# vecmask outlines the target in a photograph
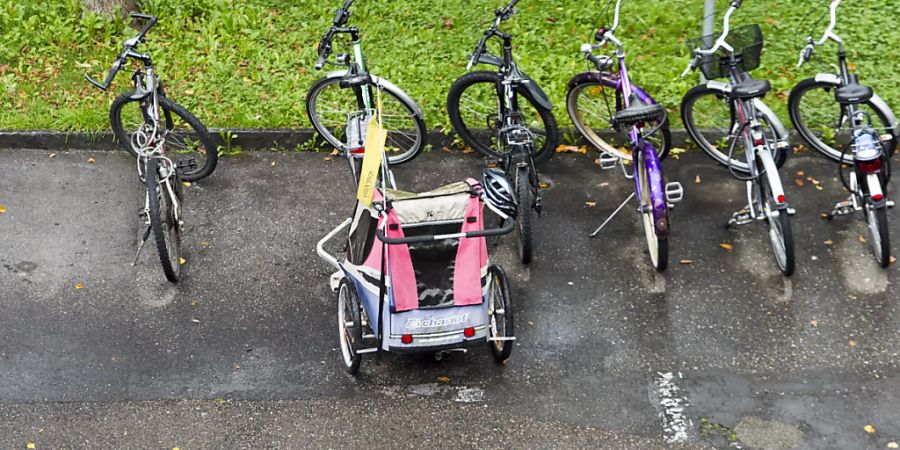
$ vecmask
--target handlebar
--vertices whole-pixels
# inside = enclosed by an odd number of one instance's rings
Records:
[[[357,31],[354,27],[344,28],[353,13],[349,10],[355,0],[345,0],[344,4],[335,14],[333,21],[333,25],[320,41],[318,50],[319,52],[317,62],[315,66],[316,71],[322,70],[333,50],[332,43],[335,35],[341,33],[356,33]]]
[[[737,9],[741,7],[742,0],[733,0],[723,19],[723,32],[715,42],[712,48],[705,50],[698,48],[694,50],[692,60],[681,76],[684,77],[699,66],[700,62],[702,56],[714,55],[718,51],[723,48],[730,52],[734,52],[734,48],[725,41],[730,33],[730,20],[731,16]]]
[[[429,242],[446,239],[465,238],[471,238],[497,236],[508,234],[515,228],[516,221],[507,219],[505,225],[501,228],[444,235],[428,235],[411,237],[397,238],[388,238],[381,229],[376,229],[376,235],[379,240],[389,245],[398,245],[420,243]]]
[[[154,16],[137,13],[131,13],[130,18],[147,20],[144,26],[135,37],[125,41],[123,50],[117,57],[117,58],[102,84],[85,73],[84,77],[87,81],[102,91],[107,91],[119,71],[125,66],[128,58],[140,59],[146,61],[150,59],[148,55],[140,54],[135,51],[139,43],[143,43],[146,35],[149,31],[157,22],[158,18]]]
[[[808,36],[807,39],[808,45],[801,51],[800,60],[797,67],[799,67],[810,60],[814,53],[815,47],[824,45],[829,39],[839,43],[841,42],[840,37],[835,34],[834,31],[837,21],[836,9],[843,0],[832,0],[829,8],[830,10],[830,22],[822,37],[817,41],[814,40],[812,36]]]
[[[498,31],[500,24],[504,21],[508,20],[518,12],[515,7],[520,0],[512,0],[502,8],[495,10],[495,20],[491,27],[486,31],[476,47],[474,52],[470,55],[469,62],[466,69],[468,72],[475,65],[480,57],[486,50],[487,40],[495,36],[499,36],[505,38],[509,37]]]

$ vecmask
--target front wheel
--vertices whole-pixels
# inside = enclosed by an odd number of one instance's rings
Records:
[[[737,135],[736,123],[738,114],[734,103],[719,91],[702,84],[693,88],[684,96],[681,106],[681,112],[683,123],[691,138],[703,151],[720,164],[743,174],[750,174],[750,167],[746,159],[744,143],[744,131]],[[776,124],[779,123],[777,117],[770,115],[769,111],[757,110],[757,117],[766,138],[771,146],[776,147],[774,157],[777,168],[785,163],[787,155],[785,149],[775,146],[775,142],[786,142],[788,138]]]
[[[534,208],[534,196],[529,174],[527,169],[520,167],[517,171],[516,187],[518,204],[517,228],[519,240],[519,254],[522,264],[529,264],[533,258],[533,230]]]
[[[651,263],[658,272],[663,272],[668,267],[668,231],[669,227],[668,208],[665,197],[661,174],[655,181],[651,179],[646,166],[642,161],[637,174],[639,178],[641,195],[640,201],[640,211]],[[663,199],[661,204],[654,206],[654,197]]]
[[[182,226],[175,212],[176,207],[173,197],[178,188],[171,183],[178,183],[177,174],[166,180],[162,180],[159,171],[158,158],[148,158],[144,175],[147,192],[149,218],[163,270],[168,280],[173,283],[177,283],[181,276],[181,261],[180,250]],[[179,203],[182,199],[176,199]]]
[[[786,206],[779,207],[769,183],[768,177],[761,168],[757,182],[761,189],[762,212],[765,214],[770,241],[778,267],[785,276],[791,276],[795,269],[795,253],[789,212]]]
[[[501,156],[497,139],[502,123],[498,88],[504,78],[496,72],[479,71],[465,74],[454,82],[448,95],[447,110],[452,126],[464,143],[487,157],[496,158]],[[515,91],[519,100],[524,99],[518,106],[523,116],[524,125],[531,131],[535,139],[532,157],[536,163],[547,161],[553,154],[558,146],[559,138],[558,124],[552,112],[540,106],[526,88],[518,86]]]
[[[364,89],[372,93],[371,103],[375,101],[374,94],[378,88],[375,84],[370,83],[360,87],[344,88],[340,87],[341,77],[326,77],[316,82],[310,89],[306,98],[306,108],[309,119],[318,134],[323,137],[328,144],[342,151],[348,151],[346,131],[349,115],[364,113],[366,109]],[[382,121],[387,136],[385,148],[390,164],[397,165],[410,161],[420,154],[426,145],[427,135],[426,126],[417,106],[403,92],[387,86],[382,86]],[[367,108],[374,108],[374,104],[370,104]]]
[[[890,264],[890,244],[888,223],[886,206],[877,207],[871,204],[867,201],[865,205],[866,220],[870,233],[873,248],[877,261],[882,268],[887,268]]]
[[[179,169],[180,177],[186,181],[198,181],[211,175],[217,166],[218,158],[218,148],[206,127],[190,112],[170,99],[162,95],[157,96],[161,111],[159,124],[164,130],[154,130],[157,126],[152,119],[147,110],[153,99],[152,95],[139,100],[133,98],[133,93],[126,93],[114,100],[110,112],[111,127],[119,143],[134,156],[138,157],[140,147],[151,144],[155,131],[165,138],[164,148],[165,156],[171,159]]]
[[[854,126],[848,115],[848,107],[835,102],[834,91],[837,87],[830,83],[820,82],[813,79],[807,79],[798,83],[791,91],[788,104],[790,118],[801,137],[810,146],[830,159],[840,163],[844,155],[852,153],[848,148],[852,140]],[[889,135],[895,137],[884,142],[885,153],[891,157],[897,149],[896,135],[898,131],[889,118],[893,114],[883,110],[871,100],[863,104],[855,105],[856,111],[871,120],[873,129],[880,135]]]
[[[495,265],[490,267],[491,281],[489,302],[489,332],[488,337],[496,340],[489,340],[489,344],[495,359],[499,362],[503,362],[509,358],[515,341],[513,340],[515,328],[508,281],[505,273],[501,267]]]

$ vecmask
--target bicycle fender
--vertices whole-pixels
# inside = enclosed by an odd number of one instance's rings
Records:
[[[841,80],[839,76],[834,74],[828,73],[820,73],[815,76],[814,79],[816,82],[825,83],[831,84],[837,87],[841,86]]]
[[[601,82],[610,83],[614,85],[618,84],[618,78],[608,72],[598,72],[592,71],[581,73],[576,75],[568,82],[567,89],[569,91],[582,84],[590,82],[601,83]]]
[[[414,112],[414,116],[420,119],[424,120],[424,113],[420,106],[407,94],[391,82],[376,76],[372,75],[372,79],[375,84],[380,86],[397,96],[397,97],[413,106]],[[347,75],[348,71],[346,70],[340,70],[338,71],[332,71],[325,75],[325,79],[330,79],[341,78]]]
[[[485,53],[480,56],[477,61],[480,64],[486,64],[495,66],[502,67],[503,63],[502,59],[493,55],[487,54]]]
[[[763,103],[761,99],[758,98],[753,100],[755,106],[758,112],[766,116],[767,120],[773,128],[779,140],[788,140],[789,136],[787,129],[783,124],[778,117],[768,106]]]
[[[553,110],[553,105],[548,96],[536,82],[522,71],[523,80],[523,84],[522,84],[539,106],[547,110]]]
[[[876,94],[869,100],[873,105],[880,110],[885,113],[887,119],[894,131],[895,138],[900,137],[900,123],[895,115],[884,100]]]

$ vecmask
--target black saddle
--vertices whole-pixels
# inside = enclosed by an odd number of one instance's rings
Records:
[[[630,106],[622,110],[616,112],[614,116],[614,120],[616,124],[625,125],[633,125],[637,123],[655,120],[662,118],[666,113],[665,108],[657,104],[644,104],[636,95],[632,95],[630,99]]]
[[[872,88],[854,82],[835,90],[835,97],[836,101],[842,104],[858,104],[865,103],[873,97],[874,93]]]
[[[771,85],[769,81],[763,80],[748,79],[732,86],[732,96],[742,99],[749,99],[763,97],[767,92],[771,90]]]

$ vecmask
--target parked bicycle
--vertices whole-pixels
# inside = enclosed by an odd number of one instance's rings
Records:
[[[533,222],[535,212],[539,215],[542,210],[539,177],[534,163],[549,160],[558,145],[558,126],[552,112],[552,104],[540,86],[519,69],[513,59],[512,36],[499,30],[501,23],[513,17],[518,11],[515,7],[519,0],[513,0],[502,8],[495,11],[495,19],[470,56],[467,71],[479,63],[498,66],[498,72],[480,71],[467,73],[454,82],[448,95],[447,108],[452,126],[465,143],[489,158],[497,160],[516,190],[519,214],[517,220],[520,259],[525,265],[533,259]],[[502,42],[503,56],[499,58],[489,52],[487,45],[492,38]]]
[[[822,73],[800,82],[792,89],[789,99],[789,113],[794,126],[807,144],[838,164],[840,178],[850,194],[848,199],[837,203],[827,219],[862,211],[868,227],[876,259],[881,266],[886,268],[890,263],[890,246],[887,210],[895,204],[887,199],[887,183],[890,177],[890,158],[896,150],[898,127],[896,117],[884,101],[874,93],[871,87],[860,84],[856,75],[850,73],[843,41],[834,31],[837,21],[837,9],[842,0],[833,0],[830,4],[830,22],[821,39],[817,41],[811,36],[807,37],[807,45],[801,52],[798,68],[811,59],[817,47],[832,41],[837,44],[839,74]]]
[[[347,68],[330,72],[311,86],[306,98],[307,114],[316,131],[333,147],[343,152],[364,153],[365,134],[360,132],[352,142],[345,134],[349,117],[358,117],[362,123],[367,123],[374,114],[374,89],[379,88],[383,90],[383,122],[387,135],[386,149],[391,165],[402,164],[415,158],[425,148],[427,135],[423,111],[406,93],[390,82],[368,73],[367,62],[361,44],[359,28],[353,26],[347,27],[351,14],[350,8],[355,0],[346,0],[343,6],[336,13],[331,26],[319,43],[316,70],[322,70],[327,63]],[[334,52],[334,39],[339,35],[350,35],[352,53],[339,53],[333,61],[329,58]]]
[[[146,20],[145,24],[136,37],[126,40],[123,49],[102,84],[86,75],[88,81],[102,91],[107,91],[119,71],[131,60],[140,61],[143,66],[135,71],[131,77],[134,84],[133,90],[118,97],[111,106],[110,121],[118,141],[137,157],[138,173],[147,190],[144,206],[139,213],[140,219],[146,226],[133,265],[135,265],[152,231],[166,278],[172,282],[178,282],[181,276],[180,248],[183,225],[183,191],[182,180],[199,180],[211,174],[217,164],[217,150],[205,126],[188,111],[165,96],[161,79],[156,75],[150,54],[136,52],[138,45],[143,42],[147,33],[157,22],[157,17],[133,13],[132,18]]]
[[[794,212],[788,205],[778,169],[785,160],[788,147],[787,132],[776,116],[760,101],[771,88],[769,81],[752,79],[748,72],[759,67],[763,38],[759,25],[742,26],[732,31],[730,27],[730,17],[741,6],[742,0],[733,0],[724,17],[724,31],[713,43],[714,35],[688,41],[688,48],[692,49],[693,59],[682,76],[698,68],[711,81],[693,88],[684,96],[681,107],[682,119],[691,138],[711,157],[728,168],[734,177],[746,182],[748,206],[733,214],[726,227],[741,225],[763,220],[767,222],[770,239],[778,266],[786,276],[790,276],[795,269],[794,250],[790,219]],[[728,82],[714,81],[718,78],[728,78]]]
[[[660,162],[667,154],[671,146],[671,137],[666,110],[641,88],[632,83],[626,64],[624,44],[614,35],[619,23],[622,0],[616,0],[613,27],[599,29],[594,36],[598,44],[582,44],[581,51],[595,69],[575,76],[568,82],[567,110],[578,131],[594,146],[601,151],[601,168],[612,169],[620,165],[626,178],[635,180],[635,191],[590,236],[595,237],[632,199],[637,198],[651,262],[658,271],[664,271],[668,264],[669,210],[684,197],[682,186],[676,182],[666,184]],[[609,42],[617,47],[615,58],[594,55],[594,51],[603,48]],[[598,133],[610,128],[617,133],[616,141],[608,142]],[[629,174],[625,161],[634,161],[634,170]],[[620,147],[627,142],[630,150]],[[612,70],[618,62],[617,73]]]

